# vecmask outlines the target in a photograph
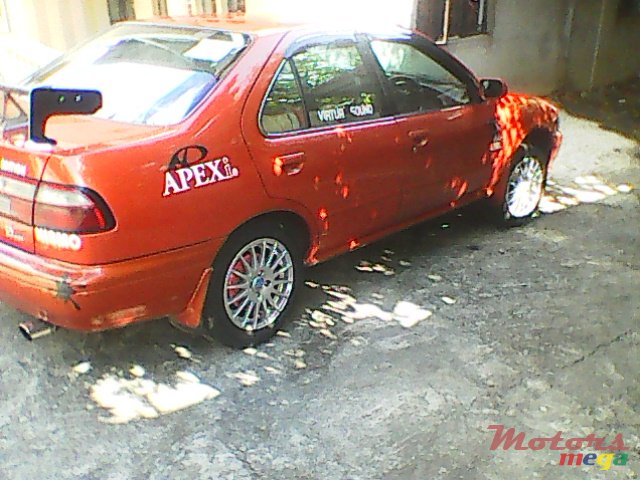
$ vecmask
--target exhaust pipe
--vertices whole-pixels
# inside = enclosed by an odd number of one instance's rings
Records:
[[[31,319],[33,320],[28,320],[19,324],[19,329],[22,334],[27,340],[32,341],[48,335],[54,332],[56,328],[55,326],[44,322],[38,319]]]

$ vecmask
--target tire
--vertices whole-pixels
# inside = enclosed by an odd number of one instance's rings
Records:
[[[525,145],[521,146],[515,154],[508,173],[500,182],[492,201],[494,208],[494,217],[501,224],[506,227],[525,225],[536,215],[545,190],[547,175],[547,167],[548,159],[544,152],[535,146]]]
[[[303,242],[293,236],[294,231],[285,230],[285,225],[268,221],[258,221],[232,234],[218,254],[213,265],[213,273],[204,306],[200,331],[207,337],[212,337],[226,345],[236,348],[242,348],[259,344],[271,338],[284,324],[302,279],[302,268]]]

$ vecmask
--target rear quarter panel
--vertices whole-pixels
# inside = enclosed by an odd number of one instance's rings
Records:
[[[146,139],[114,146],[102,145],[56,152],[49,160],[42,179],[51,182],[89,187],[100,194],[113,211],[117,227],[110,232],[82,236],[83,244],[79,252],[55,250],[37,245],[39,254],[81,264],[102,264],[154,254],[227,236],[236,226],[266,207],[264,190],[251,160],[240,131],[241,110],[247,95],[280,37],[272,36],[257,39],[196,112],[181,124],[164,130]],[[202,146],[208,151],[202,162],[227,159],[236,175],[232,178],[196,188],[193,181],[187,191],[165,193],[166,176],[172,158],[179,150],[190,146]]]

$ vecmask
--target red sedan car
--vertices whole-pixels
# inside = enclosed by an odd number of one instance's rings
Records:
[[[420,34],[398,29],[383,31],[332,31],[303,26],[281,26],[198,17],[154,23],[122,23],[32,75],[23,88],[0,87],[4,107],[0,143],[0,299],[40,320],[25,328],[30,336],[43,324],[93,332],[167,315],[180,324],[237,347],[267,340],[283,323],[303,275],[301,269],[476,200],[485,199],[505,222],[519,224],[535,214],[544,189],[547,170],[559,147],[558,110],[542,99],[510,94],[501,80],[478,80],[465,66]]]

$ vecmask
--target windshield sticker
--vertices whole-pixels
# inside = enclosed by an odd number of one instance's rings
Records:
[[[0,169],[4,172],[10,173],[19,176],[27,176],[27,166],[4,158],[0,158]]]
[[[179,193],[235,178],[239,176],[239,169],[231,164],[230,159],[226,156],[216,159],[202,162],[208,154],[207,148],[200,146],[189,146],[180,150],[173,155],[168,169],[165,173],[164,197]]]
[[[352,115],[356,117],[361,117],[370,116],[374,115],[374,106],[371,104],[362,104],[360,105],[354,105],[350,106],[349,110]]]
[[[346,119],[346,113],[344,107],[335,107],[335,108],[319,110],[317,111],[318,119],[322,122],[333,122]]]

